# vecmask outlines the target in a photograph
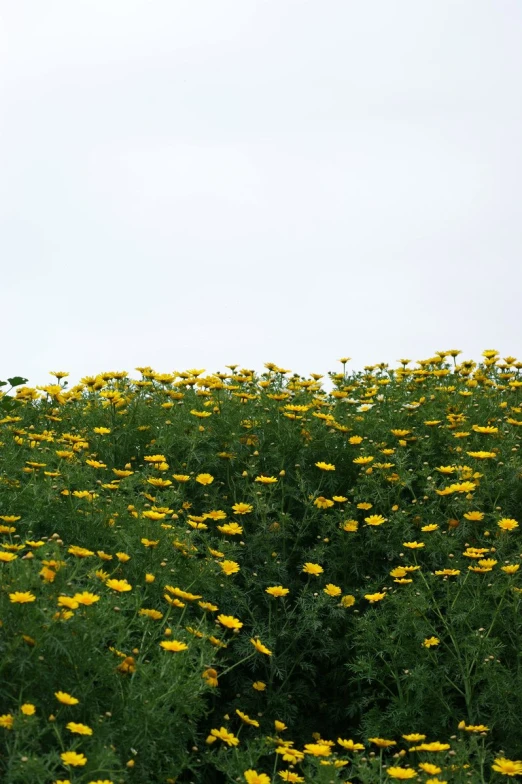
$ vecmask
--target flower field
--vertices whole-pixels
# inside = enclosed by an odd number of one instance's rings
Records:
[[[522,774],[522,460],[522,362],[485,350],[479,361],[466,360],[454,349],[416,363],[404,358],[393,368],[383,363],[352,373],[345,357],[329,375],[303,377],[268,362],[262,374],[230,364],[222,374],[198,369],[163,374],[142,366],[135,374],[108,371],[69,387],[66,372],[55,372],[50,384],[30,388],[22,378],[9,379],[0,398],[0,780],[9,784],[201,783],[354,782],[369,784],[410,779],[427,784],[498,781]]]

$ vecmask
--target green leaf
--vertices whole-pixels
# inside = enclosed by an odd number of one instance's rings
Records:
[[[10,383],[12,387],[14,387],[27,383],[28,379],[22,377],[16,376],[18,377],[8,378],[8,382]]]

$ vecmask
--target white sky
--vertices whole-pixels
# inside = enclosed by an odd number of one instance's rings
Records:
[[[430,356],[436,349],[459,348],[476,358],[485,347],[522,357],[521,283],[522,217],[522,3],[511,0],[0,0],[0,377],[22,373],[33,383],[46,383],[48,370],[70,370],[72,377],[148,364],[162,371],[195,367],[217,370],[232,362],[256,369],[269,360],[303,373],[337,369],[337,357],[350,355],[356,368],[373,362]]]

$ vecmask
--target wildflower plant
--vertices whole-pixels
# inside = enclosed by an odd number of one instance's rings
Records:
[[[416,363],[402,359],[395,369],[381,363],[350,374],[344,357],[339,372],[303,377],[268,362],[262,374],[233,365],[213,375],[199,369],[164,374],[142,366],[136,379],[122,371],[99,373],[69,388],[66,371],[54,371],[52,383],[30,388],[24,378],[11,378],[0,394],[0,572],[0,773],[5,782],[190,781],[348,781],[372,782],[419,777],[424,781],[494,780],[520,774],[520,718],[522,714],[520,537],[522,500],[522,363],[489,350],[475,363],[452,349]]]

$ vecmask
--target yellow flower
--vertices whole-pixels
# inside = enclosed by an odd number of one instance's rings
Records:
[[[256,477],[254,481],[259,483],[266,484],[273,484],[277,482],[278,481],[276,477],[260,475]]]
[[[515,520],[510,518],[503,518],[498,521],[497,525],[503,530],[508,531],[514,530],[519,527],[519,523]]]
[[[94,552],[82,547],[72,545],[74,546],[69,547],[67,552],[75,556],[80,558],[84,558],[94,556]]]
[[[361,502],[357,504],[357,508],[363,510],[367,511],[373,507],[373,504],[372,504],[368,502]]]
[[[477,511],[472,511],[464,513],[464,518],[470,521],[481,521],[483,520],[485,515],[483,512]]]
[[[315,466],[322,470],[327,471],[334,471],[335,469],[335,465],[328,463],[320,461],[315,463]]]
[[[217,527],[220,532],[227,535],[241,535],[243,532],[243,527],[235,523],[229,523]]]
[[[421,762],[418,766],[421,770],[430,775],[436,775],[440,773],[442,769],[438,766],[432,763]],[[419,736],[417,740],[424,740],[426,736],[424,734],[423,736]],[[402,736],[408,740],[410,738],[406,738],[406,736]]]
[[[428,648],[436,646],[440,644],[440,640],[433,636],[425,639],[422,644],[424,647]]]
[[[217,611],[219,608],[218,606],[213,604],[209,602],[205,602],[199,601],[198,604],[203,610],[213,612]]]
[[[19,557],[15,554],[7,552],[4,552],[0,551],[0,563],[8,563],[13,561]]]
[[[403,546],[404,546],[410,549],[419,549],[425,547],[425,543],[420,543],[416,541],[412,541],[414,542],[403,542]]]
[[[305,753],[315,756],[329,756],[333,753],[330,745],[322,742],[318,742],[314,743],[305,744],[304,747]]]
[[[357,532],[359,523],[355,520],[347,520],[342,523],[340,527],[345,531],[348,532]]]
[[[289,589],[281,586],[273,586],[266,589],[264,591],[274,597],[281,597],[285,596],[289,593]]]
[[[365,518],[364,518],[367,525],[372,526],[378,526],[383,524],[387,520],[381,515],[371,515]]]
[[[201,677],[205,680],[207,685],[213,688],[217,687],[218,685],[217,671],[213,668],[208,668],[204,670]]]
[[[344,739],[338,738],[337,743],[345,749],[349,751],[361,751],[365,748],[363,744],[354,741],[350,739]]]
[[[251,638],[250,641],[256,650],[257,651],[266,655],[271,656],[272,652],[261,642],[259,638]],[[218,618],[219,621],[219,615]]]
[[[464,556],[472,558],[481,558],[485,553],[489,552],[489,548],[481,548],[467,547],[463,554]]]
[[[262,691],[266,690],[266,683],[265,683],[261,681],[257,681],[252,684],[252,688],[257,691]]]
[[[464,482],[454,484],[450,486],[452,491],[452,492],[469,493],[473,492],[476,488],[476,483],[468,481],[462,481]]]
[[[254,769],[249,769],[243,772],[244,777],[247,784],[270,784],[271,780],[267,774],[263,773],[257,773]]]
[[[518,760],[510,760],[503,757],[495,758],[495,759],[491,769],[503,775],[513,776],[518,775],[522,775],[522,761]]]
[[[236,709],[236,713],[243,722],[244,723],[251,726],[259,727],[259,722],[256,720],[250,718],[247,714],[243,712],[238,709]]]
[[[158,521],[162,520],[166,517],[166,513],[160,513],[155,511],[149,510],[147,510],[142,512],[142,517],[154,521]]]
[[[222,520],[226,519],[226,513],[222,510],[211,510],[203,515],[203,519],[210,519],[214,521]]]
[[[409,734],[401,736],[407,741],[410,742],[419,742],[425,740],[426,736],[425,734],[413,733]],[[437,773],[441,771],[439,769],[438,771],[434,771],[434,773]],[[428,773],[431,771],[427,771]]]
[[[508,574],[514,574],[520,569],[520,565],[516,564],[518,565],[508,565],[501,567],[501,570]]]
[[[283,745],[276,748],[275,750],[277,754],[281,754],[284,761],[289,762],[292,764],[296,764],[304,759],[304,753],[295,749],[290,748]]]
[[[139,611],[139,615],[147,617],[154,620],[159,620],[163,617],[163,613],[157,610],[153,609],[141,608]]]
[[[160,540],[150,540],[147,538],[141,538],[141,544],[148,548],[154,548],[158,545]]]
[[[166,590],[179,598],[184,599],[188,601],[195,601],[202,598],[202,596],[198,594],[194,594],[185,591],[177,587],[173,587],[168,585],[164,587]]]
[[[296,784],[300,784],[306,780],[303,777],[292,771],[287,770],[285,771],[279,771],[278,774],[284,782],[290,782]]]
[[[387,774],[392,778],[401,780],[405,780],[413,778],[417,776],[417,773],[414,769],[391,766],[386,769]]]
[[[173,606],[180,608],[185,607],[186,605],[178,599],[173,599],[167,594],[165,594],[163,598],[170,604]]]
[[[204,486],[209,485],[214,481],[214,477],[211,474],[207,473],[201,473],[196,476],[196,482]]]
[[[376,737],[374,738],[369,738],[368,740],[380,748],[387,748],[396,745],[396,741]]]
[[[13,603],[21,603],[19,604],[34,602],[37,598],[29,591],[24,592],[16,591],[9,594],[10,602]]]
[[[36,708],[34,704],[29,703],[25,703],[21,705],[20,709],[21,713],[25,715],[30,716],[34,715],[36,712]]]
[[[318,576],[319,574],[323,573],[324,569],[318,564],[308,562],[303,565],[302,572],[312,575]]]
[[[332,597],[336,597],[342,594],[342,590],[340,587],[330,583],[326,585],[326,586],[323,590],[323,592]]]
[[[441,570],[438,570],[433,573],[437,576],[457,576],[461,573],[460,570],[456,569],[445,569]]]
[[[58,612],[56,612],[53,616],[53,620],[57,621],[61,620],[66,621],[73,617],[74,617],[74,612],[73,612],[69,610],[62,610]]]
[[[484,568],[491,569],[498,563],[498,561],[494,559],[488,558],[490,559],[480,559],[478,562],[479,566]]]
[[[241,629],[244,624],[233,616],[225,615],[226,614],[221,614],[217,616],[217,620],[225,627],[231,629]]]
[[[189,475],[179,474],[172,474],[173,478],[178,482],[182,483],[187,482],[191,479]]]
[[[126,579],[108,579],[105,584],[111,589],[118,592],[127,592],[132,590],[132,585],[130,585]]]
[[[147,483],[159,489],[163,489],[172,485],[171,480],[154,477],[147,478]]]
[[[63,691],[59,691],[54,693],[57,700],[63,704],[72,706],[73,705],[79,704],[79,700],[71,695]]]
[[[99,601],[100,597],[101,596],[85,591],[84,592],[75,594],[73,598],[77,603],[82,605],[87,606],[91,605]]]
[[[472,457],[476,459],[485,459],[494,458],[496,457],[496,453],[488,451],[468,451],[467,454]]]
[[[209,744],[214,743],[217,739],[221,740],[229,746],[237,746],[239,743],[239,739],[236,737],[224,727],[219,728],[221,729],[212,729],[209,736],[207,738],[206,743]]]
[[[251,504],[245,503],[240,502],[233,505],[232,508],[235,514],[239,514],[241,515],[250,513],[253,511],[253,507]]]
[[[105,779],[103,780],[97,779],[99,780],[87,782],[89,783],[87,784],[112,784],[114,783],[110,780]],[[134,765],[134,760],[129,760],[126,764],[127,767],[132,768]],[[133,764],[128,764],[131,763]],[[54,783],[57,784],[59,783]]]
[[[349,594],[342,597],[340,602],[342,607],[344,608],[348,608],[354,605],[356,600],[354,596]]]
[[[451,748],[449,744],[441,743],[437,741],[427,743],[423,743],[418,746],[410,748],[410,751],[428,751],[436,752],[449,750]]]
[[[156,578],[154,574],[150,573],[146,573],[145,576],[145,582],[148,583],[152,583],[154,582]]]
[[[352,461],[354,464],[361,465],[366,465],[370,463],[374,460],[374,456],[361,456],[356,458]]]
[[[70,732],[82,735],[93,735],[93,730],[87,725],[80,723],[72,722],[68,722],[66,727]]]
[[[225,575],[229,576],[236,573],[240,571],[240,567],[238,563],[234,561],[230,560],[225,560],[221,562],[220,561],[219,565],[224,573]]]
[[[115,475],[119,478],[126,478],[130,476],[135,472],[131,470],[119,469],[113,468],[112,470]]]
[[[314,500],[314,504],[317,508],[326,509],[331,507],[334,506],[334,501],[333,501],[322,496],[320,496]]]
[[[73,766],[73,767],[86,765],[87,759],[83,753],[78,753],[74,751],[67,751],[60,754],[62,761],[65,766]]]
[[[286,725],[282,722],[278,720],[274,720],[274,725],[276,732],[281,732],[288,729],[287,725]]]
[[[367,594],[363,597],[365,598],[371,603],[375,603],[385,598],[386,594],[384,593],[377,592],[372,594]]]
[[[432,532],[438,529],[440,525],[436,524],[427,524],[429,525],[422,526],[421,529],[424,532]]]
[[[96,460],[90,459],[85,460],[86,464],[96,469],[107,468],[107,465],[102,462]]]
[[[0,716],[0,727],[8,730],[12,730],[14,721],[14,718],[12,714],[4,714]]]
[[[75,598],[66,596],[60,596],[58,599],[58,606],[67,608],[71,610],[75,610],[79,607],[79,603]]]
[[[160,646],[165,650],[172,652],[180,652],[188,649],[188,645],[182,642],[175,640],[160,641]]]

